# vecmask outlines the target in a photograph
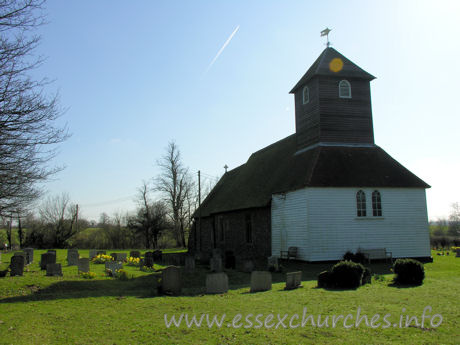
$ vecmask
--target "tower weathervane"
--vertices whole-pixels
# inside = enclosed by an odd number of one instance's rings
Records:
[[[321,37],[324,36],[326,36],[327,40],[327,43],[326,44],[328,48],[330,45],[329,38],[328,40],[328,35],[331,30],[332,29],[327,28],[321,31]]]

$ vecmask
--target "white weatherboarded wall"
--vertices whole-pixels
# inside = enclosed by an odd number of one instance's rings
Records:
[[[279,255],[280,250],[286,250],[290,246],[295,246],[299,248],[299,259],[308,261],[339,260],[347,250],[356,251],[360,248],[385,248],[392,253],[393,257],[426,257],[430,256],[429,238],[425,190],[416,188],[379,188],[382,200],[383,217],[373,217],[371,194],[375,189],[361,188],[366,193],[367,211],[367,217],[356,217],[356,193],[359,188],[307,188],[280,195],[274,195],[272,199],[272,255]]]

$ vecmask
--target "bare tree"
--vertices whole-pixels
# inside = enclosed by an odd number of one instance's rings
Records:
[[[41,206],[39,212],[43,223],[50,229],[53,240],[53,246],[56,248],[64,248],[66,245],[68,240],[77,233],[77,229],[78,205],[71,204],[69,194],[64,193],[53,197],[48,197]]]
[[[144,181],[142,186],[138,189],[139,195],[139,207],[136,215],[128,219],[128,227],[138,233],[142,234],[145,240],[145,244],[146,248],[151,248],[152,244],[155,249],[158,245],[158,238],[162,231],[168,228],[167,215],[167,206],[161,201],[150,201],[149,196],[149,188],[148,183]]]
[[[185,229],[187,221],[190,217],[191,206],[188,203],[190,197],[194,190],[194,185],[193,180],[187,168],[183,166],[180,152],[174,141],[170,141],[166,149],[166,153],[157,163],[161,170],[160,174],[155,181],[155,190],[161,192],[170,209],[170,215],[173,223],[177,246],[186,247],[185,236]]]
[[[38,184],[46,180],[60,169],[47,165],[56,153],[56,144],[65,140],[68,136],[66,128],[60,128],[55,125],[56,119],[63,113],[58,104],[57,95],[47,96],[45,90],[49,83],[46,79],[34,80],[29,76],[30,72],[39,66],[43,62],[40,57],[33,58],[35,49],[40,41],[40,37],[32,32],[44,22],[42,13],[44,0],[0,0],[0,214],[8,214],[37,199],[42,194]]]

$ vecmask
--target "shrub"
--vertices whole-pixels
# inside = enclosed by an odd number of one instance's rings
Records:
[[[394,282],[398,284],[417,285],[422,285],[425,275],[424,268],[423,264],[416,260],[412,259],[399,259],[394,263],[393,270],[395,274]]]
[[[107,261],[113,261],[113,257],[112,256],[103,254],[100,254],[98,255],[92,259],[92,263],[97,264],[103,264]]]
[[[96,273],[92,272],[82,272],[80,271],[79,273],[80,277],[84,278],[85,279],[94,279],[96,277]]]
[[[363,253],[358,250],[356,253],[352,253],[351,251],[348,251],[344,254],[343,259],[345,261],[351,261],[357,263],[364,263],[366,260],[364,253]]]
[[[358,288],[362,283],[363,276],[365,269],[363,265],[358,263],[355,263],[351,261],[341,261],[332,267],[331,274],[331,281],[334,286],[338,288]]]
[[[369,267],[364,267],[364,270],[362,278],[362,284],[360,285],[370,284],[372,281],[372,272]]]
[[[348,251],[344,254],[343,259],[345,261],[354,261],[354,256],[353,252],[349,251]]]

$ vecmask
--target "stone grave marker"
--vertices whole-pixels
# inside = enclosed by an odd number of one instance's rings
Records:
[[[286,274],[286,285],[285,290],[295,289],[299,287],[301,287],[301,278],[302,272],[300,271],[296,272],[290,272]]]
[[[126,261],[127,257],[127,253],[113,253],[110,255],[115,258],[114,259],[114,261],[119,261],[123,262]],[[116,255],[114,256],[113,254],[114,254]]]
[[[88,258],[80,258],[78,261],[78,271],[85,272],[87,272],[86,273],[90,271],[90,259]]]
[[[175,266],[169,266],[162,271],[162,288],[163,292],[167,294],[178,295],[181,293],[182,286],[180,272],[180,268]]]
[[[60,263],[51,263],[46,265],[46,276],[62,276],[62,268]]]
[[[89,250],[89,258],[90,260],[97,256],[97,251],[95,250]]]
[[[153,252],[146,252],[144,255],[144,263],[143,265],[147,267],[153,267],[154,263],[154,257]]]
[[[45,270],[47,264],[51,264],[56,263],[56,257],[55,253],[51,252],[46,252],[48,253],[41,254],[41,258],[40,265],[41,270]]]
[[[219,272],[221,273],[215,273],[207,274],[206,277],[206,293],[209,294],[215,294],[226,293],[228,290],[228,276],[223,272]]]
[[[10,276],[23,276],[24,269],[25,263],[26,260],[24,256],[20,255],[13,255],[15,256],[11,257],[10,266],[11,271],[10,272]]]
[[[25,252],[21,251],[17,252],[14,252],[13,256],[20,256],[24,257],[25,263],[26,265],[27,263],[27,254]]]
[[[195,259],[194,257],[189,255],[185,257],[185,270],[188,271],[194,271],[195,269]]]
[[[266,271],[253,271],[251,274],[251,283],[250,292],[267,291],[272,289],[272,276],[270,272]]]
[[[69,249],[67,253],[67,256],[68,266],[73,266],[78,265],[79,253],[77,249]]]
[[[130,251],[130,257],[136,258],[140,258],[141,256],[141,255],[140,251]]]
[[[56,256],[56,250],[52,249],[47,250],[48,253],[54,253]]]
[[[215,256],[211,258],[210,263],[210,268],[211,272],[221,272],[223,271],[223,267],[222,260],[220,256]]]
[[[267,262],[268,270],[271,271],[275,272],[279,272],[280,270],[279,258],[276,256],[270,256],[269,258],[268,256]]]
[[[162,251],[160,250],[155,250],[153,253],[153,260],[156,262],[161,262],[162,260]]]
[[[26,254],[26,264],[29,264],[33,262],[34,254],[34,249],[32,248],[24,248],[23,250]]]
[[[105,264],[105,269],[107,270],[109,270],[113,273],[111,274],[115,274],[116,271],[123,268],[123,264],[121,262],[113,261],[106,261]]]

